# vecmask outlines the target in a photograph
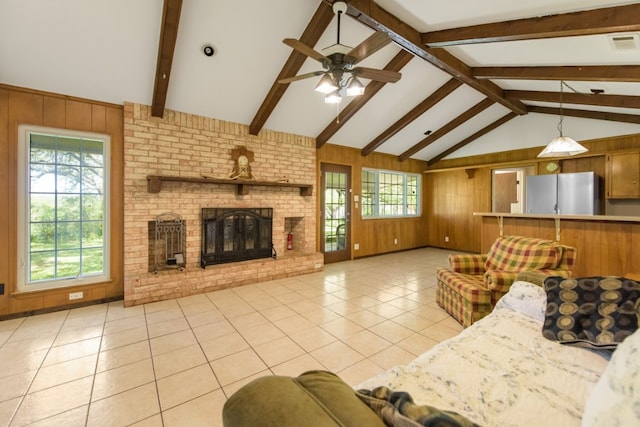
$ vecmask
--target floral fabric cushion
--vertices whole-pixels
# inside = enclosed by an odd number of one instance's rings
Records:
[[[626,339],[616,349],[607,367],[592,391],[586,403],[585,409],[582,420],[582,427],[623,427],[640,425],[640,365],[638,361],[640,357],[640,329]]]
[[[485,270],[502,270],[513,271],[534,270],[553,269],[557,267],[562,257],[562,247],[554,245],[552,241],[518,236],[506,236],[497,239],[493,244],[488,252],[485,264]]]
[[[543,288],[532,283],[521,281],[515,281],[511,286],[509,290],[496,304],[495,309],[509,309],[518,312],[538,321],[543,322],[545,318],[546,298],[546,294]]]
[[[542,334],[547,338],[561,343],[601,349],[613,349],[638,328],[638,319],[640,286],[637,282],[621,277],[604,277],[600,276],[568,279],[557,276],[552,276],[545,279],[544,286],[547,297],[547,304]]]

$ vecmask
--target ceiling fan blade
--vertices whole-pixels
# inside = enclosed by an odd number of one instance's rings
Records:
[[[283,39],[283,43],[289,46],[300,53],[301,53],[320,62],[328,59],[325,56],[308,46],[296,39],[288,38]]]
[[[380,31],[377,31],[350,51],[346,56],[345,61],[354,64],[362,60],[381,49],[391,42],[391,39],[388,34]]]
[[[393,71],[376,69],[364,67],[357,67],[352,70],[352,73],[358,77],[389,83],[394,83],[398,81],[401,77],[401,73]]]
[[[292,77],[278,80],[278,83],[283,84],[287,84],[296,81],[321,75],[325,73],[325,71],[315,71],[313,72],[307,73]]]

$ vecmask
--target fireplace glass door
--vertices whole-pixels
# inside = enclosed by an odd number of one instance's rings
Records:
[[[203,268],[208,265],[269,257],[273,256],[272,229],[273,208],[202,208],[203,234],[201,264]]]

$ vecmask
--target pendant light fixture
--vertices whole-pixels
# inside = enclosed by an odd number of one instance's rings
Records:
[[[563,157],[581,154],[588,151],[586,148],[573,139],[563,135],[563,107],[562,100],[564,81],[560,80],[560,119],[558,124],[559,136],[552,139],[546,147],[539,153],[537,157]]]

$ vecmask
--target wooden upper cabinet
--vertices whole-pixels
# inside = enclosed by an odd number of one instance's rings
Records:
[[[640,198],[640,151],[616,153],[607,155],[607,198]]]

